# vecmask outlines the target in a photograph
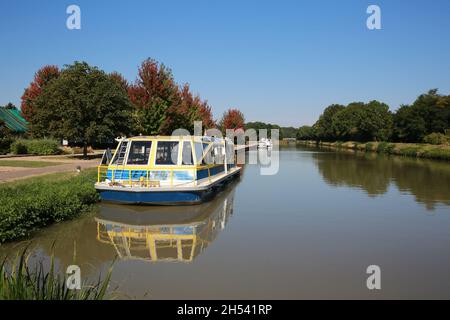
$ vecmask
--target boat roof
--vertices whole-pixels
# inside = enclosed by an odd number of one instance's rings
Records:
[[[4,107],[0,107],[0,119],[4,121],[7,128],[8,127],[11,131],[22,133],[27,131],[28,122],[20,115],[20,111],[16,109],[9,109]]]

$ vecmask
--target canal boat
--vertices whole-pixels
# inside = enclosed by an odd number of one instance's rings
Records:
[[[265,138],[261,138],[258,144],[258,148],[261,149],[268,149],[272,148],[273,145],[271,139]]]
[[[102,200],[120,203],[155,205],[174,205],[197,204],[207,200],[211,197],[225,184],[240,174],[241,168],[235,165],[235,151],[233,142],[229,139],[204,136],[138,136],[136,137],[118,139],[118,145],[113,155],[109,152],[105,152],[101,164],[98,168],[98,180],[95,186]]]

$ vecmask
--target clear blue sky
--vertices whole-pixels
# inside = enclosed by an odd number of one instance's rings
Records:
[[[12,1],[0,0],[0,106],[10,101],[18,105],[24,89],[32,79],[34,72],[43,65],[54,64],[61,66],[77,60],[83,60],[108,72],[115,70],[121,73],[129,80],[134,80],[140,63],[147,57],[152,57],[172,68],[178,83],[188,82],[193,90],[209,101],[217,118],[229,107],[237,107],[243,111],[248,122],[257,120],[287,125],[312,124],[327,104],[376,99],[387,102],[394,111],[400,104],[411,103],[417,95],[433,88],[439,88],[441,93],[450,94],[450,0],[414,1],[389,0],[301,1],[192,0],[172,1],[122,1],[78,0]],[[366,27],[366,9],[371,3],[381,6],[382,30],[369,31]],[[66,7],[74,3],[81,7],[82,30],[71,30],[66,29]]]

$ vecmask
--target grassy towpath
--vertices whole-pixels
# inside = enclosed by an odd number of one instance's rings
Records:
[[[0,159],[0,183],[23,179],[30,177],[44,175],[54,173],[71,172],[75,172],[78,166],[82,170],[95,167],[99,164],[100,159],[83,160],[69,157],[67,156],[33,156],[31,157],[20,157],[4,159]]]

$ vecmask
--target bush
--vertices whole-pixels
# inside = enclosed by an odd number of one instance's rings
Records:
[[[60,153],[59,144],[57,140],[49,139],[20,139],[11,144],[11,152],[15,154],[26,154],[47,155],[51,155]]]
[[[25,141],[23,140],[18,140],[14,142],[13,142],[10,147],[10,151],[14,154],[26,154],[28,153],[26,145],[21,141]]]
[[[99,198],[94,186],[97,174],[95,170],[89,170],[79,175],[61,179],[45,177],[47,179],[37,178],[32,178],[9,185],[2,185],[0,188],[0,203],[2,204],[0,210],[0,243],[10,241],[29,236],[34,230],[53,223],[73,218],[86,211],[93,204],[97,202]]]
[[[365,147],[366,151],[374,151],[374,145],[375,147],[374,143],[370,142],[369,142],[365,144]]]
[[[450,149],[445,149],[435,148],[433,149],[425,150],[422,155],[422,157],[427,158],[437,159],[444,160],[450,160]]]
[[[441,133],[431,133],[423,138],[423,142],[426,143],[435,145],[448,144],[450,141],[450,137],[447,136]]]
[[[407,146],[409,147],[401,148],[398,152],[399,155],[408,156],[418,156],[419,152],[421,151],[421,147],[419,146]]]
[[[392,154],[395,147],[395,145],[391,143],[385,142],[380,142],[377,147],[377,152],[381,153]]]
[[[10,152],[10,147],[13,142],[13,139],[9,137],[0,137],[0,154],[6,154]]]

